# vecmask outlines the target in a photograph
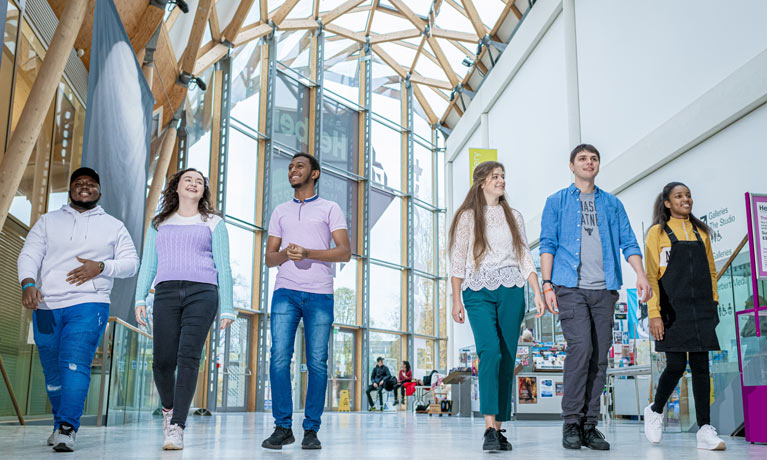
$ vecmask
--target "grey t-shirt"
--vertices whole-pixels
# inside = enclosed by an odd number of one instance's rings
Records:
[[[606,289],[606,283],[603,265],[603,257],[601,241],[599,232],[597,212],[595,204],[595,192],[590,194],[580,193],[581,207],[581,239],[580,262],[578,273],[578,288],[596,290]]]

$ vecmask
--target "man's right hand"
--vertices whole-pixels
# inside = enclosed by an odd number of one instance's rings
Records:
[[[663,322],[661,318],[649,318],[649,326],[650,332],[655,339],[656,340],[663,340],[664,334],[664,327]]]
[[[550,311],[554,312],[558,314],[558,305],[556,295],[551,288],[546,288],[544,295],[545,302]]]
[[[23,290],[22,297],[22,303],[25,308],[32,310],[37,310],[38,306],[42,301],[42,295],[40,291],[34,286],[30,286]]]

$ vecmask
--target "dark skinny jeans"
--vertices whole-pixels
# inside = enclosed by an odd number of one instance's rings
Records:
[[[219,300],[217,285],[187,281],[166,281],[156,285],[153,312],[153,374],[163,408],[174,410],[171,423],[184,427],[192,400],[195,392],[202,351],[208,333],[217,313]]]
[[[689,363],[692,374],[692,383],[696,414],[697,421],[699,428],[710,423],[710,407],[709,403],[710,393],[710,382],[708,352],[689,352]],[[667,365],[660,377],[652,409],[655,413],[663,413],[663,409],[687,367],[688,353],[684,352],[666,352]]]

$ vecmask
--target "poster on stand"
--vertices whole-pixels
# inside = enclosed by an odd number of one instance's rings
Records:
[[[518,377],[518,400],[520,404],[537,404],[537,377]]]
[[[753,230],[753,241],[756,258],[756,274],[758,279],[767,279],[767,195],[749,194],[751,209],[751,215]]]

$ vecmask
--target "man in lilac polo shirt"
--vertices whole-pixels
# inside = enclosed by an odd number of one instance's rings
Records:
[[[278,449],[295,441],[292,431],[292,403],[290,366],[298,323],[303,317],[308,374],[308,381],[305,406],[303,449],[321,449],[321,444],[317,437],[325,402],[327,379],[328,344],[333,319],[333,262],[349,262],[351,251],[345,218],[337,203],[320,198],[314,191],[320,175],[320,166],[315,157],[300,152],[293,157],[288,170],[288,180],[295,191],[293,199],[276,207],[272,214],[268,229],[269,235],[266,252],[267,267],[279,266],[273,296],[271,311],[271,338],[270,380],[272,391],[272,410],[275,421],[275,431],[261,445],[266,448]]]

